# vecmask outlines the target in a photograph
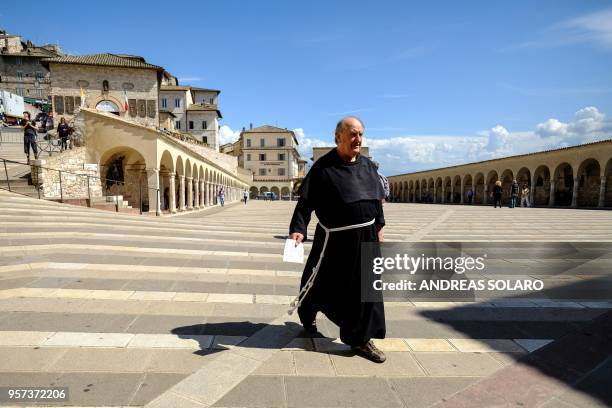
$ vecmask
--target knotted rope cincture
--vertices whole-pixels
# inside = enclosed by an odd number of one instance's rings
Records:
[[[292,315],[295,309],[299,308],[313,285],[320,268],[328,241],[330,233],[335,232],[365,227],[374,224],[375,218],[370,221],[363,223],[340,227],[332,228],[326,228],[320,221],[319,224],[325,232],[325,236],[324,241],[317,264],[313,268],[311,276],[300,290],[299,294],[291,301],[288,314]]]

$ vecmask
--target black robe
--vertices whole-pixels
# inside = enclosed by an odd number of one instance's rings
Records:
[[[317,311],[321,311],[340,328],[340,338],[347,345],[360,346],[372,338],[385,338],[384,306],[381,292],[375,302],[361,302],[361,276],[361,243],[366,242],[378,242],[377,230],[385,225],[381,200],[385,194],[376,169],[370,160],[360,155],[354,162],[343,162],[335,148],[315,162],[300,187],[300,197],[291,220],[290,233],[299,232],[306,238],[308,225],[313,210],[322,224],[329,228],[339,227],[363,223],[375,219],[375,223],[369,226],[345,231],[331,232],[320,269],[313,286],[297,311],[303,324],[312,323]],[[313,244],[302,276],[301,287],[306,283],[318,261],[326,232],[317,224]]]

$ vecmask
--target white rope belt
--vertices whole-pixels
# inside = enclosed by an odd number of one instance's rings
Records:
[[[290,307],[287,314],[291,315],[294,311],[294,310],[300,306],[313,285],[317,275],[324,256],[330,233],[365,227],[374,224],[375,219],[371,219],[373,220],[363,223],[334,228],[326,228],[320,221],[319,224],[325,232],[324,242],[320,253],[318,261],[313,270],[311,275],[294,300],[290,303]]]

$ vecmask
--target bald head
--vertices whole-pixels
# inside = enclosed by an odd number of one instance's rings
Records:
[[[366,129],[361,119],[355,116],[346,116],[339,121],[336,126],[335,133],[335,141],[337,145],[339,140],[339,135],[346,130],[357,126],[361,128],[362,132]]]

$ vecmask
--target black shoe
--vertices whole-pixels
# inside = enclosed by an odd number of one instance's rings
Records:
[[[386,361],[386,357],[384,353],[375,346],[371,340],[361,346],[353,346],[352,349],[354,352],[371,361],[378,363],[382,363]]]
[[[316,325],[316,321],[311,322],[313,323],[307,324],[303,324],[303,330],[304,334],[308,337],[322,337],[322,335],[318,330]]]

